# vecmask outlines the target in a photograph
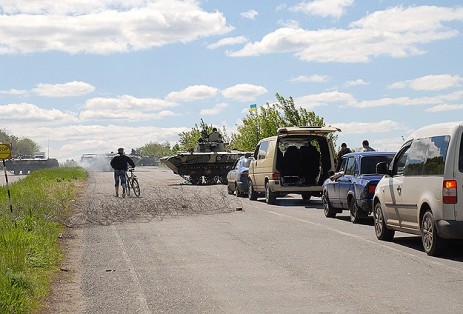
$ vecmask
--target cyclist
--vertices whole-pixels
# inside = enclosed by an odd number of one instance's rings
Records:
[[[112,158],[110,164],[114,171],[115,186],[116,196],[117,198],[119,195],[119,181],[123,189],[122,192],[122,197],[125,197],[126,191],[126,173],[128,169],[128,165],[135,169],[135,164],[132,159],[124,154],[124,148],[118,148],[118,155]]]

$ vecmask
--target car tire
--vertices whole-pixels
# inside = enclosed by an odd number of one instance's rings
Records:
[[[253,201],[256,200],[257,200],[258,195],[256,191],[254,191],[252,181],[249,181],[249,185],[248,183],[249,189],[248,196],[249,200]]]
[[[333,209],[332,205],[331,205],[327,194],[325,193],[323,193],[322,197],[322,201],[325,217],[330,218],[335,218],[336,214],[336,213]]]
[[[445,246],[445,240],[440,237],[437,233],[435,221],[433,214],[431,210],[427,210],[423,216],[420,228],[423,246],[426,253],[431,256],[439,256],[442,252]]]
[[[238,188],[237,184],[235,182],[235,187],[236,195],[237,197],[241,197],[242,195],[242,193]]]
[[[276,198],[276,194],[270,190],[269,182],[266,182],[265,187],[265,197],[266,203],[271,205],[274,204],[275,204]]]
[[[312,195],[310,194],[312,193],[302,193],[302,195],[301,195],[303,200],[308,201],[310,201]]]
[[[361,210],[358,205],[358,204],[353,196],[349,203],[350,221],[355,224],[359,222],[360,218],[359,219]]]
[[[381,203],[379,202],[378,201],[374,208],[374,224],[376,237],[380,240],[387,241],[392,241],[393,237],[394,237],[395,231],[387,228],[385,221],[385,219],[382,212]]]
[[[232,190],[229,184],[227,184],[227,191],[229,195],[235,194],[234,193],[233,188]]]

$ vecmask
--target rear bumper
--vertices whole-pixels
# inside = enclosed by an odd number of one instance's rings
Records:
[[[463,221],[456,221],[440,220],[436,222],[437,232],[439,236],[445,239],[463,239]]]
[[[240,192],[244,192],[247,193],[249,188],[248,182],[247,181],[245,182],[237,182],[237,188]]]
[[[291,194],[292,193],[297,194],[301,194],[306,192],[310,192],[314,195],[320,195],[320,197],[323,190],[323,186],[321,185],[303,186],[292,185],[284,186],[281,185],[279,180],[269,180],[269,186],[271,191],[274,192],[278,193],[279,192]]]

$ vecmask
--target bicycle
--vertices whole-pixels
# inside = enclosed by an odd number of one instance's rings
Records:
[[[134,168],[129,168],[126,174],[126,184],[127,182],[126,188],[126,192],[129,197],[130,195],[130,191],[133,190],[135,196],[139,197],[140,195],[140,189],[138,179],[136,175],[134,173]]]

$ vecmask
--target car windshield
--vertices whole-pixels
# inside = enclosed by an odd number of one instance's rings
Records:
[[[377,163],[382,162],[387,162],[389,165],[391,161],[393,157],[394,156],[366,156],[361,159],[361,174],[376,174],[376,167]]]

